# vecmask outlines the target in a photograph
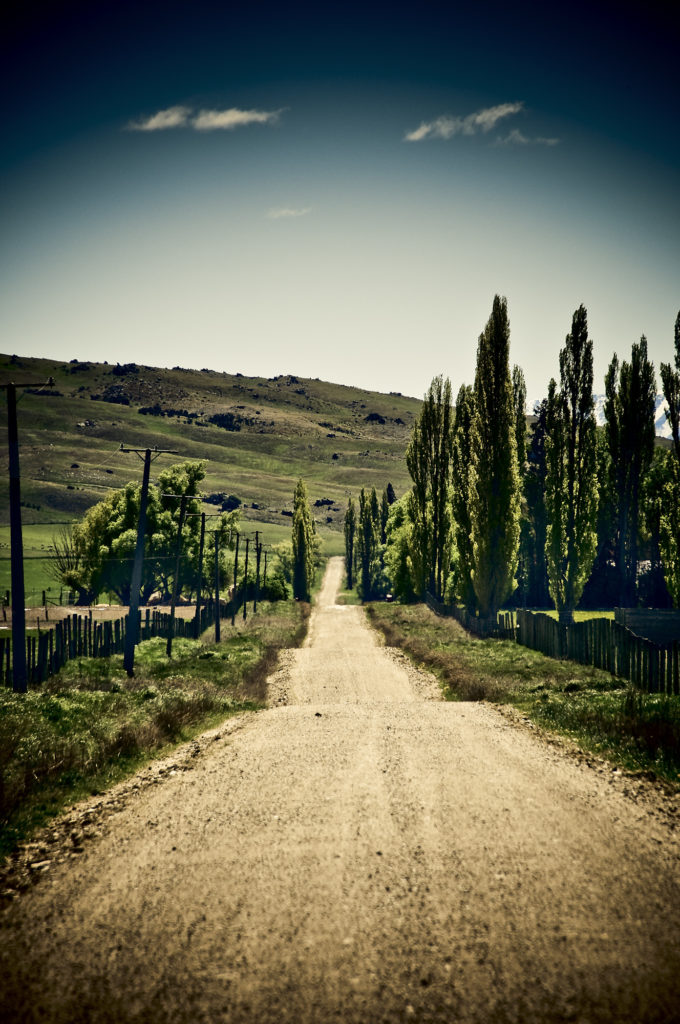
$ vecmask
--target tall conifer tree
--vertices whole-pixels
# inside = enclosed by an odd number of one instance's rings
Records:
[[[473,584],[481,617],[495,620],[498,609],[514,588],[519,544],[520,494],[516,439],[516,421],[509,361],[509,324],[506,298],[494,297],[491,316],[479,339],[474,389],[474,414],[472,431],[471,492],[471,508],[473,555]]]
[[[455,409],[451,488],[452,493],[453,537],[457,553],[455,567],[456,595],[470,613],[474,612],[477,605],[472,581],[473,561],[470,490],[471,437],[474,407],[474,398],[472,386],[462,385],[458,392]]]
[[[523,370],[515,364],[512,371],[513,398],[515,415],[515,434],[516,442],[521,504],[519,549],[517,575],[517,584],[524,604],[526,604],[529,577],[530,555],[530,526],[528,518],[526,499],[527,451],[527,434],[526,411],[527,390]]]
[[[356,507],[351,495],[348,501],[344,524],[345,554],[345,567],[347,587],[351,590],[354,585],[354,555],[356,528]]]
[[[303,480],[299,479],[295,489],[292,529],[293,567],[293,592],[296,599],[304,601],[309,601],[314,578],[314,525],[309,507],[306,487]]]
[[[573,623],[573,614],[591,571],[597,544],[596,524],[597,518],[596,435],[593,395],[593,346],[588,334],[586,309],[582,304],[573,316],[572,329],[560,354],[560,390],[551,379],[548,400],[546,451],[546,504],[549,522],[546,547],[550,592],[562,622]]]
[[[646,339],[643,335],[639,344],[633,344],[630,364],[624,361],[619,370],[618,357],[614,355],[605,379],[606,399],[605,406],[607,443],[610,457],[611,479],[616,508],[616,561],[619,578],[619,604],[628,607],[635,606],[637,597],[637,572],[640,505],[644,477],[651,465],[655,440],[655,407],[656,383],[653,365],[648,360]]]
[[[530,428],[530,440],[527,453],[527,469],[525,477],[525,491],[529,529],[528,600],[531,605],[545,608],[550,601],[546,560],[547,514],[545,499],[546,463],[545,443],[547,424],[548,400],[544,399],[534,407],[534,420]]]
[[[439,376],[434,378],[425,397],[419,418],[415,423],[406,455],[407,467],[413,481],[412,496],[409,509],[413,517],[414,538],[420,549],[415,561],[422,566],[421,597],[427,587],[439,600],[443,594],[449,567],[451,534],[450,497],[450,469],[453,434],[453,416],[450,381]]]
[[[661,518],[660,546],[666,582],[675,607],[680,607],[680,311],[675,321],[674,344],[674,370],[670,363],[660,365],[664,394],[667,402],[666,413],[671,426],[673,442],[673,459],[667,461],[668,477],[664,492],[664,511]]]

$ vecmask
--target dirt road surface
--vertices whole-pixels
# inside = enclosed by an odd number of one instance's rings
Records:
[[[489,705],[440,702],[432,680],[380,645],[358,609],[332,603],[341,577],[341,561],[332,559],[304,649],[289,653],[270,685],[272,708],[217,731],[152,785],[128,786],[80,853],[46,868],[39,883],[0,917],[0,1016],[3,1020],[61,1022],[273,1022],[523,1022],[667,1022],[680,1020],[680,865],[677,836],[648,798],[633,799],[607,778],[511,724]]]

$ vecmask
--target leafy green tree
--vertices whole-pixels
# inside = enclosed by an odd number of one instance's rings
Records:
[[[315,571],[315,545],[314,540],[315,528],[310,511],[306,487],[303,480],[299,479],[295,489],[292,531],[293,566],[293,593],[296,600],[309,601],[313,584]]]
[[[591,571],[596,550],[597,492],[596,461],[596,427],[594,414],[592,341],[588,337],[586,309],[582,304],[573,316],[572,329],[560,354],[560,391],[553,378],[550,382],[548,400],[546,450],[546,503],[548,519],[546,550],[550,590],[561,622],[573,623],[573,614]]]
[[[454,575],[454,588],[457,599],[463,602],[467,610],[471,613],[476,609],[476,599],[472,580],[473,564],[472,528],[470,494],[470,477],[472,430],[474,410],[474,394],[471,386],[462,385],[458,392],[455,409],[451,466],[451,485],[454,547],[456,552]]]
[[[655,445],[652,463],[643,481],[641,501],[641,514],[643,525],[643,538],[649,561],[649,571],[643,574],[640,582],[642,604],[651,607],[669,607],[672,602],[665,579],[662,531],[662,522],[667,512],[668,490],[672,491],[673,453]],[[677,507],[680,502],[675,501],[673,507]]]
[[[666,584],[675,608],[680,607],[680,462],[667,453],[666,462],[666,478],[663,494],[663,511],[660,524],[660,546]]]
[[[389,481],[386,488],[387,499],[390,506],[394,504],[397,500],[396,494],[392,485]]]
[[[606,399],[605,404],[606,434],[610,458],[610,472],[616,508],[616,530],[617,540],[615,556],[619,578],[618,604],[628,607],[636,606],[637,600],[638,539],[640,524],[640,505],[643,480],[652,463],[655,440],[655,407],[656,383],[653,365],[648,360],[646,339],[643,335],[638,345],[633,343],[630,363],[624,361],[620,368],[617,356],[613,356],[605,380]]]
[[[108,496],[87,511],[82,521],[73,527],[68,543],[68,559],[58,558],[54,566],[61,583],[78,592],[80,602],[89,603],[104,591],[114,592],[122,604],[129,604],[132,567],[135,551],[142,485],[131,482]],[[149,489],[141,598],[145,602],[156,589],[165,597],[169,594],[175,566],[175,552],[180,512],[180,496],[188,495],[187,513],[199,510],[198,487],[205,474],[203,463],[188,462],[160,471],[156,484]],[[185,519],[182,539],[181,582],[192,590],[197,577],[200,521],[195,515]],[[226,547],[237,516],[230,512],[221,518],[219,526]],[[56,549],[64,554],[65,537],[56,538]],[[209,568],[205,579],[211,580],[214,572]]]
[[[386,531],[385,568],[391,593],[401,603],[410,603],[416,600],[415,582],[411,557],[413,524],[408,512],[409,492],[391,505]]]
[[[345,570],[347,587],[350,591],[354,585],[354,559],[356,528],[357,524],[356,519],[356,507],[354,501],[350,495],[348,502],[344,523],[345,557]]]
[[[416,562],[423,573],[417,588],[422,596],[427,588],[440,600],[443,594],[449,570],[451,547],[450,474],[453,435],[453,416],[450,381],[439,376],[434,378],[425,397],[419,418],[414,425],[406,456],[407,467],[413,481],[412,498],[409,507],[414,527],[413,538],[419,550]]]
[[[498,609],[514,588],[519,546],[520,486],[517,456],[515,411],[509,361],[509,324],[506,299],[496,295],[493,302],[492,313],[479,339],[474,389],[474,412],[472,428],[472,455],[470,473],[471,516],[473,553],[473,584],[481,617],[495,620]]]

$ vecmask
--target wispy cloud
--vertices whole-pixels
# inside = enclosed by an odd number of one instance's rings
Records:
[[[252,124],[271,124],[278,120],[282,111],[244,110],[237,108],[230,108],[222,110],[201,110],[196,113],[190,107],[178,105],[157,112],[149,117],[129,122],[127,126],[128,130],[149,132],[184,127],[190,127],[197,131],[230,130]]]
[[[519,129],[512,129],[507,136],[496,139],[496,145],[535,145],[554,146],[560,143],[560,138],[543,137],[539,136],[531,137],[525,135]]]
[[[282,207],[278,208],[272,208],[268,210],[266,216],[270,219],[274,219],[293,218],[305,216],[311,212],[311,207],[300,208],[286,207]]]
[[[130,122],[127,126],[129,130],[142,131],[156,131],[169,129],[179,127],[186,125],[191,112],[190,108],[183,106],[173,106],[144,119]]]
[[[230,108],[225,110],[201,110],[192,120],[192,126],[198,131],[223,130],[232,130],[238,127],[254,124],[268,124],[276,122],[281,114],[281,110],[272,111],[250,110],[243,110],[236,108]]]
[[[447,115],[441,116],[430,122],[422,122],[418,128],[404,135],[404,141],[415,142],[431,139],[442,139],[447,140],[456,135],[464,135],[468,136],[481,133],[485,134],[494,129],[500,121],[521,111],[524,106],[523,102],[515,102],[501,104],[474,112],[464,117]]]

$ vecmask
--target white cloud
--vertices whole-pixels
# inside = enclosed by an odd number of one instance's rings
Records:
[[[424,122],[416,129],[404,135],[404,141],[415,142],[434,138],[449,139],[455,135],[473,135],[481,132],[485,134],[492,130],[502,119],[519,113],[524,107],[523,102],[515,102],[501,104],[478,111],[463,117],[447,115],[441,116],[430,122]]]
[[[149,117],[130,122],[127,126],[128,130],[141,131],[156,131],[182,127],[191,127],[198,131],[229,130],[256,123],[264,124],[277,122],[282,110],[271,111],[245,110],[234,108],[219,110],[202,110],[195,114],[190,107],[178,105],[160,111]]]
[[[311,207],[302,208],[283,207],[279,208],[272,208],[268,210],[266,216],[270,219],[292,218],[304,216],[311,212]]]
[[[529,137],[525,135],[517,129],[512,129],[507,136],[496,140],[496,145],[537,145],[554,146],[559,144],[560,139],[547,137]]]
[[[231,108],[224,110],[201,110],[192,120],[192,126],[198,131],[223,130],[232,130],[238,127],[256,123],[272,123],[278,120],[281,111],[242,110],[237,108]]]
[[[156,131],[179,127],[186,125],[191,112],[190,108],[183,106],[175,106],[160,111],[148,118],[141,120],[130,122],[127,127],[131,130],[140,131]]]

